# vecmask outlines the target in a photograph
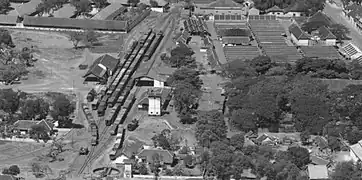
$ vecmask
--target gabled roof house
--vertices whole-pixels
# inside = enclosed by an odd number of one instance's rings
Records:
[[[99,81],[103,79],[103,80],[107,78],[112,75],[119,63],[119,60],[110,55],[106,54],[96,59],[89,69],[85,74],[83,77],[85,78],[85,81]]]

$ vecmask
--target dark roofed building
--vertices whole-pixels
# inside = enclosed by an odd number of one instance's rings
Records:
[[[284,13],[284,10],[279,7],[276,5],[274,5],[274,6],[266,10],[266,11],[268,14],[269,15],[279,15]]]
[[[325,41],[325,44],[331,46],[335,46],[336,44],[337,39],[335,35],[327,28],[325,26],[321,26],[318,30],[318,34],[321,40]]]
[[[229,20],[233,21],[231,20],[237,21],[237,15],[239,15],[241,20],[246,19],[247,9],[244,5],[237,3],[232,0],[216,0],[207,5],[196,7],[195,12],[195,13],[209,15],[209,18],[216,21]],[[225,18],[218,18],[215,16],[220,16],[225,14]]]
[[[88,81],[99,82],[107,80],[107,78],[113,74],[119,63],[119,60],[107,54],[104,55],[96,59],[85,75],[83,76],[85,79],[85,81]]]
[[[228,36],[230,37],[223,37],[222,39],[222,43],[225,45],[249,45],[250,43],[250,38],[248,37],[232,37]]]
[[[308,22],[320,22],[322,25],[329,26],[333,24],[332,20],[325,14],[323,12],[319,11],[317,12],[312,16],[309,18],[308,17]]]
[[[46,120],[37,121],[33,120],[19,120],[14,123],[14,129],[16,132],[20,132],[22,134],[28,134],[31,129],[34,125],[40,125],[44,127],[48,133],[51,133],[54,127],[54,124],[46,121]]]
[[[153,161],[153,156],[158,155],[160,157],[161,163],[168,164],[172,164],[174,161],[174,153],[173,155],[170,151],[158,149],[143,149],[137,156],[145,162],[150,163],[154,162]]]
[[[246,37],[250,36],[250,31],[247,29],[222,29],[218,30],[218,35],[222,37],[227,36],[248,36]]]
[[[152,67],[150,64],[153,62],[149,61],[147,62],[143,62],[137,70],[134,76],[134,78],[136,81],[136,85],[139,86],[163,87],[168,85],[166,83],[168,76],[169,78],[176,69],[175,68],[161,67],[163,68],[156,67]]]
[[[297,25],[296,24],[293,24],[289,27],[289,31],[291,35],[293,42],[299,46],[308,46],[309,44],[310,37]]]

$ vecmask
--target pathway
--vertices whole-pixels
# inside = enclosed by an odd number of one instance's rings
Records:
[[[217,54],[218,60],[221,65],[224,64],[228,63],[227,62],[223,49],[223,47],[221,43],[218,39],[218,37],[214,26],[212,21],[206,21],[207,27],[209,31],[210,35],[211,33],[211,38],[215,47],[215,50]]]

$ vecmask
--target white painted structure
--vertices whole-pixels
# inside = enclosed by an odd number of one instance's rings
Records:
[[[151,7],[152,12],[153,11],[162,13],[165,12],[165,8],[163,7]]]
[[[293,42],[297,44],[299,46],[308,46],[309,44],[309,39],[299,39],[296,37],[295,36],[295,35],[291,33],[291,37]]]
[[[355,162],[362,161],[362,140],[359,141],[359,142],[355,144],[350,146],[350,157],[351,157],[353,162]]]
[[[161,97],[153,96],[149,96],[148,99],[149,102],[148,115],[159,116],[161,115]]]

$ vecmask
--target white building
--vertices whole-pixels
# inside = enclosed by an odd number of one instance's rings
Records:
[[[291,37],[292,41],[298,46],[308,46],[309,44],[310,37],[296,24],[292,24],[289,28],[289,30]]]
[[[350,157],[351,157],[353,162],[355,162],[362,161],[362,140],[359,141],[359,142],[355,144],[350,146]]]
[[[171,98],[171,89],[167,88],[149,88],[148,91],[141,95],[140,99],[138,102],[138,109],[142,110],[146,110],[148,111],[148,115],[153,116],[159,116],[163,114],[166,110],[169,102]]]

